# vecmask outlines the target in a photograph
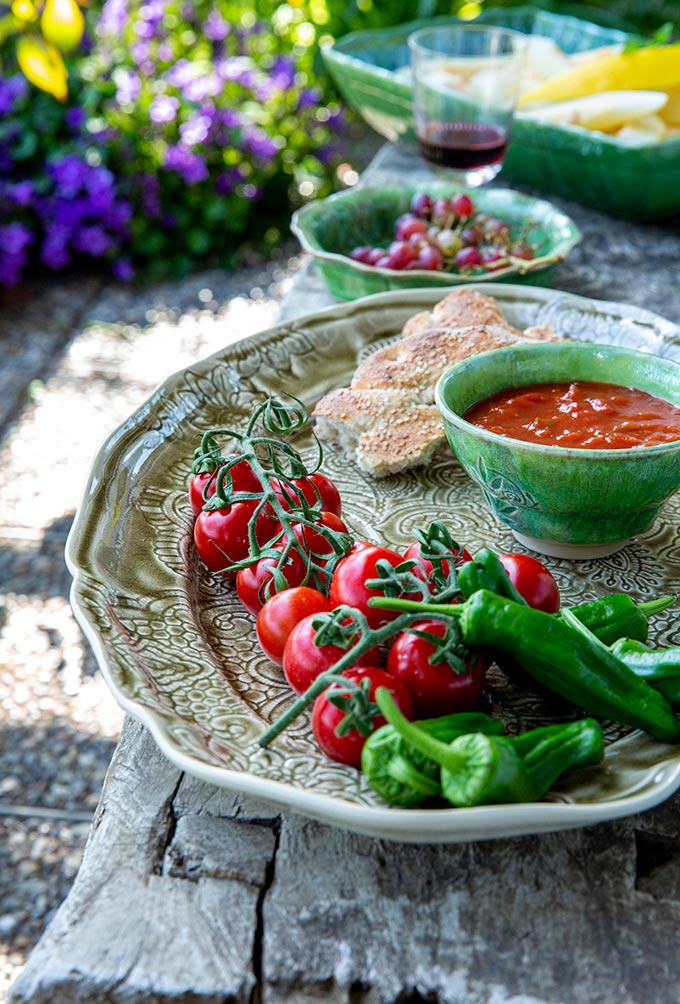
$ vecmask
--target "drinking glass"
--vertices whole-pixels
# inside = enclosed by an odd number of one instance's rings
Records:
[[[439,172],[456,177],[473,188],[491,181],[501,169],[509,139],[525,58],[527,43],[526,36],[508,29],[471,25],[422,28],[408,37],[411,58],[415,129],[421,156]]]

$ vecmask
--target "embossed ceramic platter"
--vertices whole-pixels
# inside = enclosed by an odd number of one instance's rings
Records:
[[[206,428],[240,425],[264,394],[290,392],[311,404],[332,387],[348,384],[359,359],[378,344],[397,334],[408,317],[437,303],[442,291],[423,289],[379,294],[296,320],[242,341],[172,377],[110,437],[98,454],[68,543],[67,558],[74,577],[71,602],[120,705],[147,725],[162,750],[176,765],[206,781],[278,803],[315,818],[376,837],[415,842],[447,842],[540,832],[584,825],[641,811],[667,798],[680,784],[680,747],[657,743],[642,734],[608,726],[605,764],[574,776],[545,801],[519,806],[409,810],[385,807],[355,771],[326,759],[315,747],[304,715],[266,751],[259,748],[256,739],[293,698],[281,672],[259,653],[252,618],[244,611],[229,584],[202,569],[194,551],[185,489],[193,450]],[[377,482],[329,447],[323,466],[341,489],[347,523],[357,536],[405,547],[415,527],[443,517],[457,539],[473,551],[486,544],[500,552],[518,548],[511,534],[486,511],[474,485],[445,451],[426,469]],[[532,287],[484,284],[482,291],[497,298],[508,321],[517,326],[550,322],[563,336],[620,343],[680,358],[680,334],[673,324],[640,309]],[[616,591],[628,591],[641,600],[680,589],[680,495],[676,495],[651,530],[609,559],[550,562],[566,604]],[[511,733],[574,714],[570,708],[547,703],[530,690],[522,691],[498,673],[491,678],[495,710]],[[655,618],[652,637],[661,645],[680,644],[673,611]],[[313,451],[310,436],[295,443],[303,454]]]

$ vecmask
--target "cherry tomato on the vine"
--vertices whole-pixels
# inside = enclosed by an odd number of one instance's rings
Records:
[[[399,616],[397,611],[377,609],[369,606],[367,601],[371,598],[383,595],[381,591],[368,588],[365,584],[367,580],[379,578],[379,574],[376,568],[378,561],[384,560],[394,567],[402,563],[403,557],[395,551],[374,544],[355,549],[337,564],[330,584],[329,597],[332,608],[345,604],[359,609],[366,617],[370,628],[376,628]]]
[[[327,537],[315,529],[300,523],[294,523],[291,528],[307,553],[311,555],[316,563],[324,566],[336,553]],[[338,533],[349,533],[345,523],[335,513],[328,511],[322,511],[318,522],[319,526],[332,530]]]
[[[299,694],[303,693],[320,674],[330,668],[345,655],[347,650],[332,644],[320,646],[314,643],[315,629],[312,623],[317,615],[313,614],[300,621],[294,628],[286,642],[283,654],[283,671],[291,687]],[[360,665],[380,666],[382,659],[379,648],[372,648],[359,658]]]
[[[207,498],[211,498],[215,491],[215,482],[217,475],[213,472],[204,472],[192,476],[189,486],[189,498],[193,511],[196,516],[201,512]],[[254,473],[248,462],[244,459],[233,466],[230,470],[234,492],[260,492],[262,488],[260,481]],[[230,460],[234,455],[229,455],[225,459]],[[205,498],[203,493],[208,485]]]
[[[257,616],[256,631],[259,643],[265,655],[273,662],[280,666],[283,662],[283,654],[286,642],[296,624],[309,615],[330,611],[329,600],[320,592],[307,586],[295,586],[274,595],[267,600]]]
[[[396,638],[388,656],[387,671],[404,684],[412,697],[416,717],[429,718],[470,710],[480,699],[485,679],[486,663],[473,649],[466,661],[466,672],[459,673],[445,661],[437,664],[429,662],[436,649],[431,642],[406,630]],[[415,630],[424,631],[441,638],[445,635],[445,625],[442,621],[424,620],[411,625]]]
[[[224,509],[201,511],[197,517],[194,528],[194,538],[197,550],[203,562],[213,571],[223,571],[229,566],[248,557],[250,550],[248,525],[256,510],[258,503],[254,501],[236,502]],[[263,545],[273,538],[280,526],[277,520],[263,511],[257,518],[256,531],[256,539],[259,545]]]
[[[366,739],[357,729],[351,729],[345,736],[338,736],[335,731],[344,717],[344,712],[328,700],[327,690],[315,700],[312,713],[312,729],[317,742],[327,756],[342,763],[359,768],[361,761],[361,752]],[[358,684],[367,677],[370,682],[369,696],[372,700],[377,689],[384,686],[389,690],[402,713],[410,720],[413,716],[413,707],[411,697],[402,683],[380,668],[360,665],[347,670],[341,675]],[[385,724],[384,716],[378,715],[371,720],[373,730]]]
[[[416,560],[422,568],[422,574],[420,568],[416,565],[412,570],[413,574],[422,579],[426,579],[430,577],[434,569],[432,561],[423,557],[421,553],[421,545],[419,541],[413,541],[405,551],[403,556],[404,560]],[[442,569],[448,576],[452,562],[455,569],[467,561],[472,561],[472,556],[464,546],[457,552],[451,552],[451,558],[442,560]]]
[[[254,564],[240,570],[236,577],[236,588],[239,598],[246,609],[256,617],[267,598],[277,592],[274,583],[273,569],[278,564],[285,578],[288,587],[301,585],[307,576],[307,566],[296,550],[291,550],[284,563],[280,564],[280,558],[263,557]],[[282,544],[274,546],[281,555],[284,548]]]
[[[552,574],[547,567],[538,560],[529,555],[510,553],[501,555],[499,557],[513,585],[531,607],[549,613],[557,613],[560,608],[560,595],[558,586]]]
[[[305,477],[292,479],[292,486],[282,482],[272,484],[285,509],[299,504],[300,495],[305,500],[308,506],[313,507],[320,505],[322,511],[331,512],[339,517],[342,513],[342,505],[339,492],[334,482],[319,470]]]

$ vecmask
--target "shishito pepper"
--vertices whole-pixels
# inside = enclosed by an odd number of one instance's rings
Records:
[[[616,593],[570,608],[572,612],[588,629],[608,646],[621,638],[630,638],[645,641],[648,636],[648,618],[672,605],[676,600],[675,596],[667,595],[651,601],[638,603],[625,593]],[[483,548],[474,556],[473,560],[462,565],[457,572],[459,588],[466,599],[479,589],[487,589],[497,594],[514,600],[523,606],[526,602],[513,585],[499,557],[489,549]]]
[[[389,609],[417,611],[457,618],[465,644],[509,654],[536,681],[590,713],[644,730],[660,741],[673,742],[680,740],[680,725],[668,701],[630,669],[569,612],[558,617],[519,604],[483,589],[476,592],[464,603],[457,606],[430,604],[394,599],[372,599],[372,605]]]
[[[680,704],[680,646],[658,649],[651,649],[640,641],[628,638],[621,638],[611,647],[612,653],[629,667],[632,671],[665,696],[671,704]]]
[[[464,807],[491,804],[534,801],[543,797],[561,775],[570,770],[598,763],[602,758],[604,751],[602,731],[599,725],[590,719],[539,728],[514,738],[477,732],[460,736],[448,744],[428,734],[401,714],[387,689],[379,688],[375,696],[381,711],[391,726],[407,744],[439,766],[442,794],[453,806]]]
[[[606,645],[610,645],[622,638],[634,639],[642,642],[646,641],[649,631],[649,617],[666,609],[676,601],[676,597],[668,595],[647,602],[637,603],[628,594],[618,593],[570,608],[572,613],[594,634]]]
[[[362,750],[361,765],[362,771],[371,787],[390,804],[407,806],[419,804],[434,797],[441,795],[440,772],[439,764],[412,747],[392,725],[387,724],[380,727],[367,738]],[[438,742],[448,744],[461,735],[476,732],[495,735],[503,734],[503,726],[498,720],[480,712],[462,712],[433,719],[425,719],[417,722],[415,727]]]

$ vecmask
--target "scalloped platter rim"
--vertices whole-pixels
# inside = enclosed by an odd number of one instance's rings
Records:
[[[67,561],[73,576],[72,605],[109,686],[123,708],[147,726],[161,750],[177,767],[207,782],[269,801],[315,819],[378,838],[418,843],[470,841],[568,829],[635,814],[666,800],[680,785],[680,748],[658,743],[637,731],[610,729],[604,765],[576,774],[541,803],[461,809],[403,809],[384,806],[355,771],[328,760],[314,748],[304,717],[265,751],[257,746],[257,737],[292,698],[279,670],[255,651],[253,621],[223,581],[200,568],[193,548],[185,485],[197,435],[226,414],[232,422],[246,418],[251,405],[268,391],[298,390],[309,403],[332,387],[348,382],[358,358],[397,333],[409,315],[435,305],[442,292],[429,288],[377,294],[301,317],[231,345],[172,376],[108,438],[97,455],[67,543]],[[442,454],[428,469],[376,483],[329,447],[325,465],[347,501],[347,522],[358,535],[402,544],[422,518],[445,512],[454,532],[475,549],[485,543],[499,550],[515,550],[514,538],[480,506],[473,487],[450,455]],[[573,338],[622,342],[680,358],[680,332],[670,321],[638,308],[534,287],[484,284],[483,291],[497,298],[511,324],[550,323]],[[641,599],[680,586],[680,495],[653,528],[617,556],[577,563],[558,561],[552,566],[566,602],[614,591],[633,581]],[[533,694],[518,694],[500,678],[495,702],[510,732],[554,718]],[[663,613],[654,622],[663,644],[680,643],[675,623]]]

